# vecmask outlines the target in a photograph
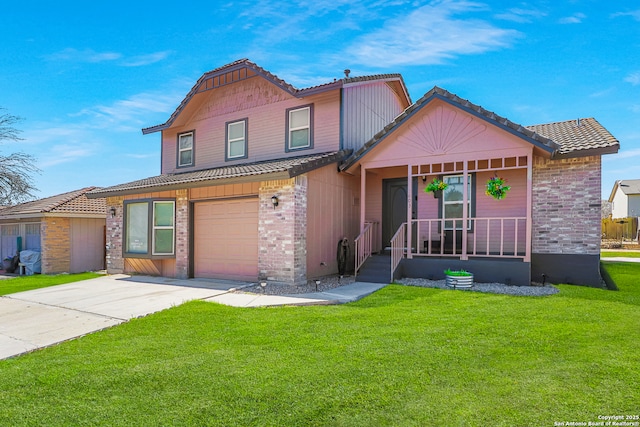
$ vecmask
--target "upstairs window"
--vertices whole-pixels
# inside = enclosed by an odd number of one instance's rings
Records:
[[[178,162],[177,166],[180,167],[194,166],[194,131],[189,132],[183,133],[178,135],[178,151],[177,156]]]
[[[226,126],[226,160],[230,160],[247,158],[247,128],[248,118],[233,122],[228,122]]]
[[[286,139],[286,147],[285,151],[290,151],[308,148],[313,148],[313,110],[312,105],[287,110],[286,123],[287,130]]]
[[[125,255],[136,257],[169,256],[174,256],[175,241],[175,202],[171,200],[156,200],[152,201],[139,201],[125,202],[125,246],[124,251]]]

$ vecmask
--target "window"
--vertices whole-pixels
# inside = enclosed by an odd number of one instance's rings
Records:
[[[158,200],[154,201],[145,201],[125,202],[125,246],[124,251],[126,255],[151,256],[165,256],[174,254],[174,246],[175,202],[167,200]]]
[[[313,109],[311,105],[300,108],[292,109],[287,110],[286,123],[287,130],[286,139],[286,151],[308,148],[313,148]]]
[[[195,131],[191,131],[186,133],[180,134],[178,136],[178,152],[177,156],[178,160],[178,167],[194,166],[194,137]]]
[[[247,158],[247,125],[248,119],[243,119],[243,120],[227,123],[226,130],[226,160],[231,160],[236,159]]]
[[[449,185],[443,193],[442,206],[442,218],[463,218],[463,207],[464,175],[453,175],[443,177],[443,182]],[[472,191],[473,175],[467,175],[468,179],[467,184],[467,211],[469,217],[473,216],[472,209],[473,205],[474,192]],[[449,220],[445,222],[445,230],[452,230],[454,227],[454,221],[456,230],[462,230],[462,221]],[[467,224],[467,229],[471,230],[471,220]]]

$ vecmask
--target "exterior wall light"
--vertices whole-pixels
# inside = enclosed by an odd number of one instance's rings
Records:
[[[110,213],[112,218],[116,216],[116,209],[115,207],[111,207],[110,209]]]
[[[279,204],[279,200],[277,196],[275,195],[274,194],[271,198],[272,206],[273,204],[274,210]]]

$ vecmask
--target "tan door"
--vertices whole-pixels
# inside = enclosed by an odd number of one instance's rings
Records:
[[[238,280],[256,281],[258,274],[258,198],[242,198],[219,201],[199,202],[194,204],[194,276],[206,278],[222,278]]]

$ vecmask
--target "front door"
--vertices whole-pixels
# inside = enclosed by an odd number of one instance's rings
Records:
[[[407,221],[407,178],[398,178],[383,180],[383,192],[382,229],[383,247],[386,248],[390,247],[390,241],[402,223]],[[412,203],[412,219],[417,218],[417,180],[413,180],[413,187],[414,203]]]

